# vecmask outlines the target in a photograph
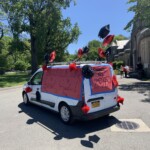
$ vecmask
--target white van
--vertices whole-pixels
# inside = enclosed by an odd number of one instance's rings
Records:
[[[73,70],[69,68],[69,65],[58,65],[48,66],[47,70],[43,70],[42,68],[38,69],[28,82],[24,85],[22,93],[24,103],[27,104],[32,103],[55,111],[59,113],[61,119],[64,123],[68,124],[77,119],[89,120],[108,115],[113,112],[119,110],[120,107],[117,101],[118,93],[117,87],[113,81],[114,72],[112,66],[108,64],[102,63],[92,63],[88,64],[79,63],[76,69]]]

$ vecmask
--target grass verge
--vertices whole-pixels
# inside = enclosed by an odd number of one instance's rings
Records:
[[[10,87],[15,86],[22,85],[29,80],[30,75],[26,72],[9,72],[11,73],[7,73],[3,75],[0,75],[0,87]]]

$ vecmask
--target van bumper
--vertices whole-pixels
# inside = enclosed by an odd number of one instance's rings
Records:
[[[91,120],[102,117],[109,114],[119,110],[120,108],[120,106],[119,105],[115,105],[115,106],[102,110],[96,112],[84,114],[81,110],[79,111],[80,110],[76,111],[75,109],[71,109],[72,111],[72,113],[74,117],[74,119],[85,120]]]

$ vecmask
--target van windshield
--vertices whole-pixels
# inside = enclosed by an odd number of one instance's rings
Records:
[[[103,92],[111,92],[113,90],[112,79],[112,75],[110,66],[95,66],[97,67],[92,67],[92,68],[94,71],[94,76],[90,79],[91,89],[91,94],[97,94]]]

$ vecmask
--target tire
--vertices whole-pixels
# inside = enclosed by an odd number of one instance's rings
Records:
[[[65,105],[67,104],[62,104],[61,106],[60,104],[59,113],[60,117],[62,122],[65,124],[72,124],[74,120],[73,119],[71,111],[69,107],[70,106]]]
[[[23,101],[25,105],[29,105],[30,104],[29,99],[26,93],[24,93],[23,96]]]

